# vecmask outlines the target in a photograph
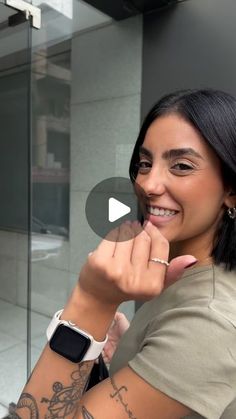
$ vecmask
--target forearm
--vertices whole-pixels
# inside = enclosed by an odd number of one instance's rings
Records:
[[[94,361],[83,362],[76,364],[69,361],[51,350],[47,344],[28,382],[25,387],[17,405],[16,416],[23,419],[27,418],[45,418],[49,419],[54,418],[76,418],[79,407],[79,403],[90,375]],[[85,296],[78,287],[76,287],[62,314],[62,319],[66,320],[70,320],[82,329],[93,335],[96,340],[103,341],[114,315],[115,308],[111,307],[107,308],[102,307],[98,302],[90,301],[89,296]]]
[[[93,365],[93,361],[89,361],[78,364],[73,364],[55,353],[47,346],[44,350],[32,374],[30,379],[25,387],[17,405],[16,413],[22,418],[55,418],[63,417],[74,418],[79,406],[79,402],[81,398]]]

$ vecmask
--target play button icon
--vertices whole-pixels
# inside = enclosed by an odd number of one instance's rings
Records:
[[[87,220],[92,230],[99,236],[103,238],[112,230],[117,227],[127,220],[133,221],[140,219],[140,212],[137,197],[132,183],[129,178],[119,177],[113,177],[104,180],[96,185],[89,194],[86,203],[86,214]]]
[[[113,222],[117,220],[130,213],[131,212],[131,208],[114,198],[109,198],[109,207],[108,218],[110,222]]]

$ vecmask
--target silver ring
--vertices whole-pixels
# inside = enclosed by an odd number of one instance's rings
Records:
[[[151,258],[147,261],[151,262],[163,264],[167,266],[167,267],[171,264],[166,261],[158,258]]]

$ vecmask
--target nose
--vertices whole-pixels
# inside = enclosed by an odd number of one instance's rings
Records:
[[[159,170],[155,170],[151,169],[149,173],[142,175],[138,174],[136,180],[143,190],[146,196],[155,195],[161,195],[165,193],[166,191],[166,180],[164,174],[164,173]]]

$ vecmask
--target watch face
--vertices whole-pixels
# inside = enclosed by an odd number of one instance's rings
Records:
[[[59,325],[55,331],[49,343],[50,348],[54,351],[73,362],[77,363],[81,361],[86,353],[91,343],[90,339],[86,336],[84,336],[79,332],[65,325]]]

